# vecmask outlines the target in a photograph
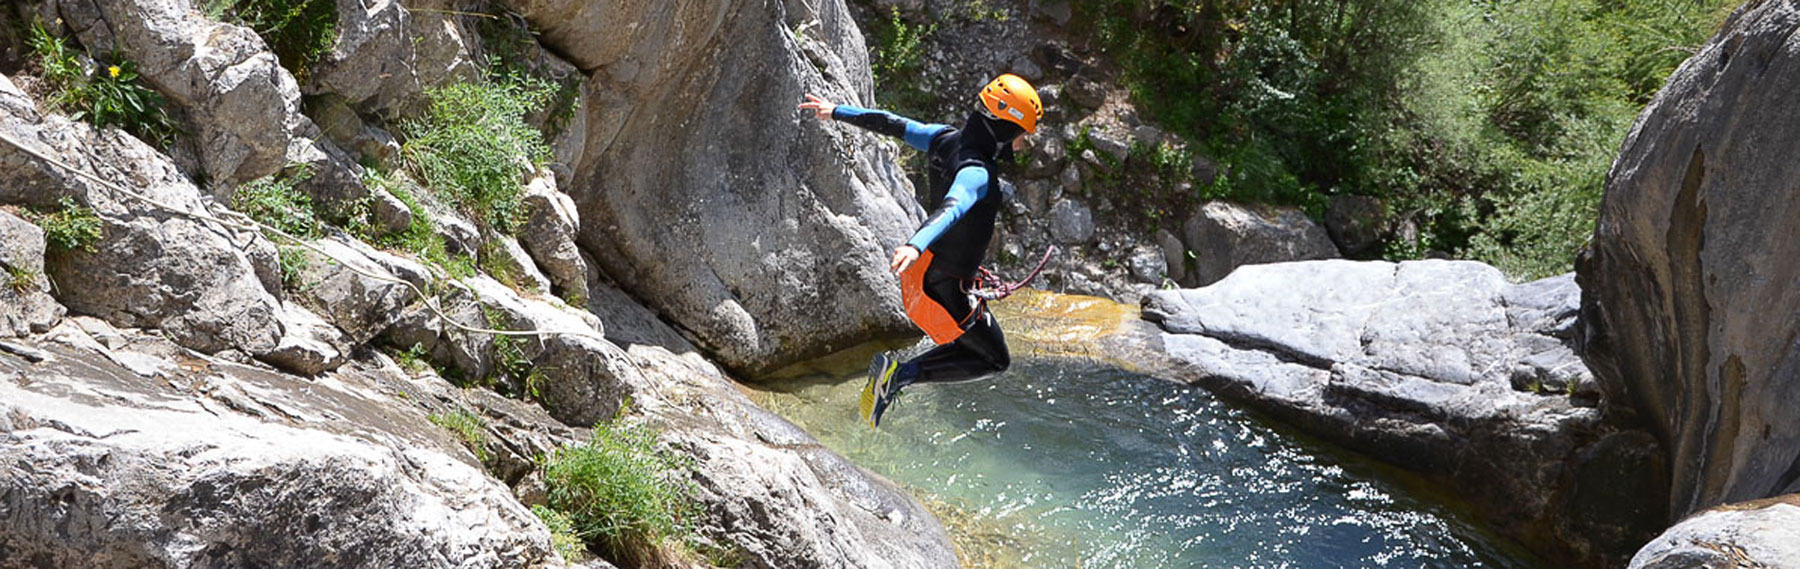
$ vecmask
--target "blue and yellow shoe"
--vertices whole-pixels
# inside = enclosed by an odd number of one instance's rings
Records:
[[[894,381],[900,362],[890,353],[884,352],[877,355],[871,360],[867,382],[859,400],[859,408],[862,418],[873,427],[879,426],[882,415],[899,393],[899,384]]]

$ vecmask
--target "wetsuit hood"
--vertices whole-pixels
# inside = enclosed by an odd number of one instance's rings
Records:
[[[1005,163],[1013,160],[1012,140],[1025,130],[1013,123],[989,118],[979,111],[971,111],[962,130],[961,141],[963,148],[974,150],[995,163]]]

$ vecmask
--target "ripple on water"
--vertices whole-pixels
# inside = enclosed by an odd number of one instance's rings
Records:
[[[1129,373],[1042,360],[1022,360],[1002,376],[984,382],[910,387],[876,432],[853,417],[860,377],[836,382],[809,381],[784,394],[766,394],[771,407],[857,463],[921,492],[943,515],[972,567],[1071,567],[1094,568],[1185,567],[1331,568],[1344,567],[1534,567],[1517,550],[1462,520],[1447,507],[1423,498],[1361,459],[1285,433],[1196,389]]]

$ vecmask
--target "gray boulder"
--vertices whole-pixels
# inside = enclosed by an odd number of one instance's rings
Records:
[[[184,347],[210,353],[231,349],[257,356],[275,348],[282,335],[279,301],[263,288],[246,251],[269,246],[253,233],[212,222],[204,195],[162,155],[143,143],[116,130],[100,131],[62,117],[39,115],[30,99],[0,82],[0,133],[30,149],[0,143],[0,192],[0,201],[49,207],[64,196],[92,208],[102,221],[102,238],[92,251],[70,251],[51,255],[44,268],[57,284],[56,297],[73,312],[95,315],[121,326],[160,327]],[[110,182],[106,185],[37,157],[44,155]],[[123,187],[162,206],[120,191]]]
[[[1800,298],[1800,217],[1793,216],[1800,194],[1793,191],[1800,167],[1783,149],[1800,147],[1800,117],[1790,111],[1800,86],[1800,33],[1800,7],[1792,2],[1749,3],[1728,20],[1719,34],[1678,69],[1634,124],[1609,175],[1590,254],[1577,267],[1582,284],[1585,349],[1611,412],[1638,421],[1654,434],[1668,457],[1673,486],[1665,523],[1710,506],[1800,491],[1800,415],[1789,407],[1800,387],[1800,320],[1791,316]]]
[[[341,567],[522,568],[563,565],[550,551],[548,530],[502,486],[467,462],[458,442],[380,384],[394,379],[362,369],[322,384],[213,359],[195,358],[152,337],[132,338],[127,349],[109,350],[78,329],[58,329],[63,341],[38,344],[52,359],[36,365],[0,355],[0,383],[0,463],[30,466],[0,470],[0,565],[67,567],[186,567],[311,566],[326,561]]]
[[[1182,283],[1192,286],[1204,286],[1220,280],[1240,266],[1255,264],[1338,258],[1338,252],[1326,231],[1299,210],[1284,208],[1259,211],[1223,201],[1210,201],[1183,224],[1183,238],[1188,249],[1195,254],[1190,280]]]
[[[1092,240],[1096,232],[1092,211],[1084,204],[1074,200],[1058,200],[1051,208],[1049,229],[1052,236],[1057,242],[1065,244],[1083,244]]]
[[[307,164],[314,170],[305,187],[315,198],[343,204],[367,195],[352,168],[354,162],[323,138],[317,126],[300,112],[300,87],[253,31],[242,27],[209,21],[188,2],[173,0],[63,0],[56,2],[62,18],[83,45],[95,50],[117,49],[137,63],[142,77],[181,111],[185,121],[181,126],[195,142],[203,170],[212,181],[231,187],[275,173],[290,164]]]
[[[66,309],[50,295],[50,282],[45,272],[44,259],[46,245],[44,232],[33,224],[4,211],[0,211],[0,278],[0,336],[24,336],[28,334],[45,332],[65,314]]]
[[[530,20],[548,45],[590,75],[586,154],[568,189],[582,213],[580,243],[621,287],[682,327],[700,347],[737,372],[753,376],[879,335],[905,332],[896,288],[885,270],[887,249],[903,241],[924,213],[911,202],[911,190],[893,161],[893,148],[852,127],[820,123],[794,108],[808,91],[839,101],[869,103],[871,87],[863,41],[842,1],[804,2],[694,1],[597,5],[563,0],[514,0],[507,4]]]
[[[1325,227],[1330,238],[1345,256],[1353,258],[1371,258],[1380,256],[1385,223],[1385,206],[1379,198],[1356,195],[1335,195],[1330,198],[1325,214]]]
[[[574,299],[583,305],[589,296],[587,283],[588,266],[575,242],[581,221],[573,200],[556,189],[554,177],[540,176],[528,184],[523,202],[530,214],[519,236],[519,242],[548,278],[556,292],[566,298]]]
[[[432,277],[428,269],[416,263],[372,248],[358,241],[333,237],[314,241],[314,245],[328,254],[329,258],[308,251],[307,261],[299,273],[299,279],[306,284],[293,293],[301,303],[313,309],[347,335],[347,341],[353,345],[363,344],[382,333],[399,320],[402,310],[419,298],[416,290],[428,290]]]
[[[1153,292],[1144,299],[1144,316],[1167,330],[1161,343],[1178,364],[1174,375],[1252,405],[1318,435],[1407,468],[1450,480],[1497,526],[1531,546],[1582,563],[1617,563],[1659,527],[1651,515],[1658,507],[1660,462],[1641,431],[1621,431],[1601,422],[1598,410],[1576,406],[1557,384],[1574,383],[1587,373],[1569,338],[1579,293],[1569,275],[1523,285],[1510,285],[1497,269],[1474,262],[1424,261],[1400,263],[1333,261],[1249,265],[1207,288]]]
[[[1800,494],[1711,508],[1686,518],[1643,547],[1630,562],[1629,569],[1748,568],[1754,567],[1773,568],[1800,567]]]

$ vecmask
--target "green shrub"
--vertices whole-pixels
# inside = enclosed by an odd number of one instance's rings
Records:
[[[76,120],[84,120],[100,128],[119,128],[158,148],[167,148],[178,131],[166,110],[165,100],[160,94],[140,84],[135,63],[115,53],[102,61],[94,61],[59,37],[50,34],[40,22],[31,26],[28,42],[43,71],[43,78],[51,90],[47,101],[52,108],[68,113]]]
[[[1211,2],[1196,0],[1095,0],[1077,5],[1099,45],[1124,67],[1121,80],[1146,118],[1195,142],[1222,167],[1216,183],[1199,189],[1203,197],[1298,205],[1317,215],[1330,194],[1358,194],[1383,198],[1391,211],[1420,228],[1420,242],[1391,244],[1390,253],[1403,258],[1432,250],[1489,261],[1519,279],[1569,270],[1576,249],[1589,231],[1605,173],[1633,117],[1673,70],[1715,31],[1725,14],[1742,0],[1573,0],[1568,2],[1425,0]]]
[[[232,198],[232,208],[261,223],[298,238],[306,239],[317,237],[322,234],[323,224],[319,221],[316,210],[309,196],[297,189],[298,185],[312,176],[310,167],[301,166],[289,168],[244,184],[237,189]]]
[[[431,105],[423,117],[403,122],[400,131],[406,140],[402,150],[410,171],[430,189],[445,194],[452,202],[503,233],[512,234],[523,221],[525,213],[522,203],[523,175],[548,161],[551,153],[541,133],[524,121],[524,116],[548,103],[552,93],[540,88],[500,79],[480,82],[458,83],[430,90]]]
[[[431,422],[452,432],[477,457],[478,461],[485,463],[489,458],[486,448],[488,440],[486,422],[482,417],[464,409],[458,409],[445,414],[431,414],[427,416]]]
[[[642,425],[617,419],[596,425],[592,441],[585,444],[564,446],[545,458],[543,467],[550,507],[571,517],[577,533],[613,560],[638,565],[672,546],[685,550],[684,543],[694,537],[693,525],[702,508],[694,498],[694,485],[685,478],[691,460],[656,446],[656,433]]]
[[[69,197],[59,198],[58,207],[47,210],[34,210],[27,213],[27,218],[45,231],[47,244],[51,250],[97,252],[95,245],[102,239],[104,223],[92,209],[81,205]]]
[[[885,20],[869,22],[870,60],[878,105],[907,116],[928,116],[934,97],[925,90],[923,82],[924,58],[932,38],[938,27],[936,22],[925,24],[909,23],[894,6]]]
[[[330,51],[336,39],[337,5],[336,0],[209,0],[206,6],[207,15],[212,19],[232,22],[250,28],[263,38],[283,66],[304,83],[311,67]]]
[[[580,559],[585,555],[586,549],[580,537],[576,533],[573,522],[568,516],[542,505],[533,505],[531,509],[547,526],[551,534],[551,542],[553,550],[566,561],[572,562]]]

